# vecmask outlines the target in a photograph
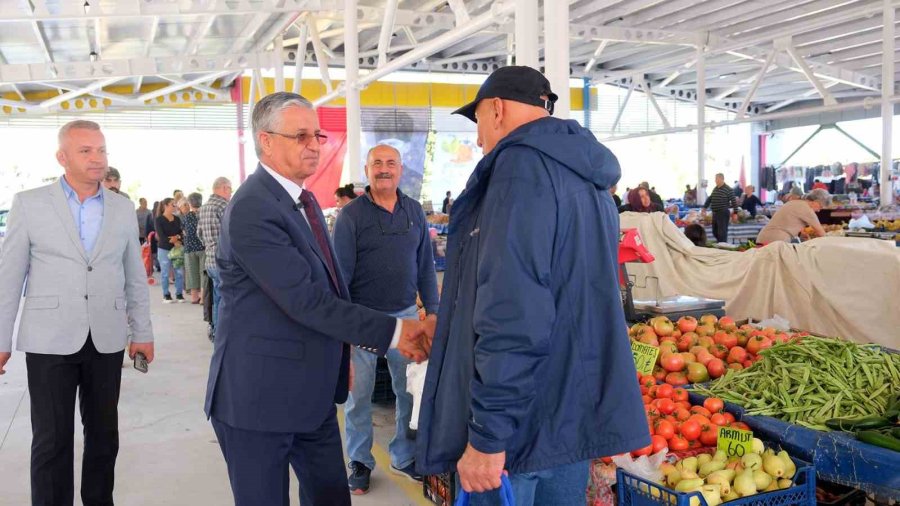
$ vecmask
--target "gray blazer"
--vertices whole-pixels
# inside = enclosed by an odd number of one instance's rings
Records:
[[[24,304],[18,332],[17,349],[24,352],[60,355],[74,354],[82,348],[90,331],[95,348],[102,353],[114,353],[125,348],[129,324],[133,333],[132,342],[143,343],[153,341],[149,309],[149,293],[145,268],[142,263],[134,205],[128,199],[104,189],[102,227],[90,258],[85,252],[60,182],[18,193],[14,198],[8,218],[7,235],[0,253],[0,352],[10,352],[14,326],[24,285]]]

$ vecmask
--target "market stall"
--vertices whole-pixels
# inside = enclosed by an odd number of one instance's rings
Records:
[[[653,445],[596,464],[589,495],[605,505],[605,489],[616,480],[619,505],[750,504],[833,504],[832,491],[837,487],[848,496],[890,505],[900,498],[900,354],[877,345],[856,344],[839,338],[826,338],[790,329],[788,321],[737,322],[732,318],[703,315],[698,319],[685,317],[674,322],[662,317],[632,326],[629,331]],[[618,467],[612,480],[609,466]]]
[[[679,295],[687,295],[725,300],[727,313],[737,318],[763,319],[779,314],[797,326],[824,335],[839,335],[855,341],[877,343],[900,349],[900,336],[884,330],[900,328],[900,312],[896,311],[895,284],[884,281],[900,279],[900,252],[892,242],[842,237],[825,237],[799,245],[780,243],[744,252],[734,252],[695,247],[663,213],[646,214],[624,213],[620,216],[622,228],[638,228],[647,248],[657,260],[653,263],[629,265],[629,275],[633,277],[635,299],[653,299]],[[854,258],[853,266],[848,266],[847,258]]]

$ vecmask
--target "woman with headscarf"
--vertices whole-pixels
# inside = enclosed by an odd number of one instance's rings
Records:
[[[619,212],[640,212],[644,213],[663,212],[663,207],[659,204],[652,202],[650,193],[648,189],[642,187],[638,187],[627,194],[627,203],[619,208]]]

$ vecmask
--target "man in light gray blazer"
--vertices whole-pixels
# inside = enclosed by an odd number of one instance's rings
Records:
[[[7,235],[0,257],[0,375],[11,354],[13,330],[24,287],[24,303],[17,339],[17,350],[25,352],[33,433],[31,464],[32,505],[73,505],[74,412],[77,389],[85,438],[81,495],[84,506],[113,505],[114,466],[118,450],[118,405],[123,355],[129,325],[133,333],[128,356],[141,352],[152,362],[154,347],[149,311],[149,294],[141,256],[133,205],[129,200],[100,186],[107,170],[106,140],[95,122],[73,121],[60,128],[57,159],[66,174],[53,184],[16,194],[9,215]]]

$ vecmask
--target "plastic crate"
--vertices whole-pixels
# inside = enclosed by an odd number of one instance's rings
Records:
[[[455,473],[444,473],[437,475],[428,475],[423,477],[423,494],[425,498],[439,506],[451,506],[455,503],[457,496],[457,479]]]
[[[371,401],[376,404],[389,404],[395,402],[396,397],[393,391],[391,375],[387,363],[386,359],[379,357],[376,366],[375,379]]]
[[[691,498],[698,498],[700,506],[708,506],[705,500],[699,492],[679,492],[664,486],[635,476],[618,468],[617,472],[618,494],[618,506],[690,506]],[[815,485],[815,470],[813,466],[797,459],[793,459],[797,467],[793,486],[787,489],[762,493],[724,503],[729,506],[816,506]]]

